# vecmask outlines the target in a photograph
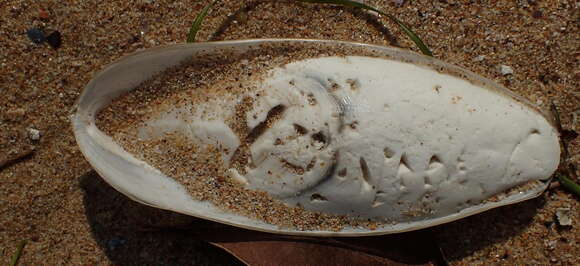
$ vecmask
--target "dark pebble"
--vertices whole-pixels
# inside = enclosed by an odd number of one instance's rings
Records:
[[[42,42],[46,41],[46,38],[42,30],[41,30],[37,28],[32,28],[34,29],[28,29],[26,33],[28,37],[33,43],[38,44],[42,43]]]
[[[61,45],[62,43],[61,34],[59,31],[55,31],[51,33],[51,34],[47,36],[46,40],[51,47],[55,49],[58,49]]]

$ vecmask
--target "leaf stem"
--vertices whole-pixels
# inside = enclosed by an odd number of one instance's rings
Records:
[[[385,16],[398,25],[412,41],[416,44],[423,54],[429,56],[433,56],[432,52],[429,49],[415,32],[411,30],[411,28],[401,21],[392,15],[384,12],[378,9],[368,5],[354,1],[350,0],[298,0],[301,2],[314,3],[329,4],[333,4],[346,6],[364,9],[376,12],[381,15]]]
[[[187,43],[195,42],[196,36],[199,30],[204,19],[207,15],[209,11],[219,0],[214,0],[209,4],[204,7],[201,12],[197,15],[190,28],[187,40]]]
[[[568,190],[573,193],[577,196],[580,197],[580,185],[577,184],[569,178],[563,175],[559,175],[558,178],[559,180],[561,185]]]
[[[22,252],[26,244],[26,241],[24,240],[22,240],[19,244],[15,253],[12,257],[11,261],[9,265],[11,266],[15,266],[18,265],[18,262],[22,254]]]
[[[416,33],[407,25],[392,15],[384,12],[378,9],[359,2],[354,1],[350,0],[297,0],[300,2],[311,3],[328,4],[332,4],[352,7],[364,9],[376,12],[381,15],[385,16],[398,25],[407,36],[415,43],[422,53],[428,56],[434,56],[430,50]],[[204,7],[201,12],[197,15],[190,28],[187,40],[188,43],[195,42],[196,36],[199,30],[204,19],[207,15],[209,11],[219,0],[214,0],[209,4]]]

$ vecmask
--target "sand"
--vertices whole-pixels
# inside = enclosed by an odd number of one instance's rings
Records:
[[[99,1],[85,1],[74,4],[65,4],[58,1],[7,1],[0,3],[0,162],[21,156],[0,169],[0,263],[6,263],[20,240],[28,240],[21,261],[23,265],[48,264],[188,264],[209,265],[232,264],[235,260],[230,256],[188,235],[153,231],[151,227],[191,225],[192,219],[165,212],[159,212],[129,201],[98,179],[80,153],[74,140],[69,120],[76,98],[94,73],[123,55],[146,48],[172,43],[184,43],[190,23],[204,4],[187,1],[110,1],[105,4]],[[578,37],[580,10],[575,1],[496,1],[489,3],[472,3],[421,0],[404,2],[400,7],[391,1],[369,1],[407,22],[423,39],[439,59],[462,66],[502,84],[533,102],[546,107],[553,100],[560,112],[564,129],[578,131],[580,73],[578,67],[580,41]],[[540,198],[495,210],[432,229],[443,251],[453,265],[490,264],[578,264],[580,220],[578,199],[557,185]],[[397,46],[418,51],[393,23],[365,13],[348,9],[283,2],[223,1],[209,16],[198,37],[199,41],[279,37],[336,39]],[[57,30],[63,35],[63,45],[57,50],[30,42],[25,33],[31,27],[43,27],[46,31]],[[555,216],[557,208],[571,208],[572,226],[559,226]],[[571,144],[571,161],[580,162],[579,142],[577,138]],[[40,130],[40,140],[31,140],[28,128]]]

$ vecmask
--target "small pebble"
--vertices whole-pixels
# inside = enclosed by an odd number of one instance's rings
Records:
[[[485,55],[480,55],[476,57],[475,56],[474,61],[479,62],[483,61],[485,59]]]
[[[57,49],[61,46],[62,42],[62,37],[60,32],[59,31],[55,31],[46,37],[47,44],[48,43],[52,48]]]
[[[49,18],[50,16],[49,12],[44,9],[40,9],[38,15],[38,16],[40,19],[44,19],[45,20]]]
[[[36,44],[39,44],[47,40],[46,39],[46,38],[42,30],[41,30],[37,28],[34,28],[27,30],[26,34],[31,41]]]
[[[505,65],[501,65],[500,67],[500,71],[502,75],[509,75],[513,74],[513,69],[509,66]]]
[[[32,128],[28,128],[27,130],[28,132],[29,138],[34,141],[38,141],[40,138],[40,131],[36,129]]]
[[[554,250],[555,250],[557,244],[557,240],[552,240],[550,241],[546,241],[545,244],[546,248],[551,251]]]
[[[572,220],[570,216],[571,209],[569,208],[559,208],[557,209],[556,210],[556,215],[558,222],[561,226],[571,226],[572,224]]]

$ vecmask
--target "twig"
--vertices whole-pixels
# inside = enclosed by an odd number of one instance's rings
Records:
[[[4,160],[0,160],[0,171],[25,159],[29,156],[35,151],[34,147],[27,147],[26,149],[9,158]]]

